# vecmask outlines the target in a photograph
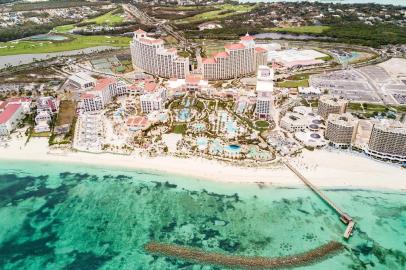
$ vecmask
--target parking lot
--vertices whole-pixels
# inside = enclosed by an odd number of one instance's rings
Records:
[[[310,85],[316,87],[329,90],[330,93],[342,96],[350,101],[374,103],[399,104],[406,104],[406,85],[403,81],[392,74],[387,72],[382,66],[368,66],[357,69],[342,70],[323,74],[314,75],[310,77]]]

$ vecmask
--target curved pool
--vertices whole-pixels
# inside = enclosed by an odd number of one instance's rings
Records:
[[[236,153],[240,152],[241,148],[239,145],[232,144],[225,147],[225,149],[226,151]]]

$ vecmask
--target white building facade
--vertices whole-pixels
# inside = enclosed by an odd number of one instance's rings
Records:
[[[200,65],[202,68],[203,77],[208,80],[215,80],[232,79],[252,74],[257,71],[258,66],[267,64],[267,50],[261,47],[255,45],[254,37],[250,36],[248,34],[242,37],[239,43],[225,45],[225,51],[217,53],[213,57],[202,59],[202,64]]]
[[[258,67],[257,80],[256,90],[257,96],[255,112],[255,117],[262,119],[271,119],[272,106],[274,105],[273,96],[273,85],[274,73],[273,69],[263,65]]]
[[[149,113],[153,111],[160,111],[164,109],[165,103],[167,99],[167,89],[163,87],[159,88],[159,89],[152,93],[148,93],[140,96],[141,109],[143,113]]]
[[[4,109],[0,114],[0,136],[5,136],[10,135],[11,132],[16,128],[18,124],[24,117],[24,109],[22,105],[23,104],[7,104]]]
[[[85,112],[89,112],[101,110],[115,97],[125,95],[129,93],[129,89],[126,83],[120,80],[113,78],[104,78],[97,81],[96,85],[92,91],[89,91],[81,95],[82,107]]]
[[[133,67],[142,69],[148,73],[166,78],[185,78],[189,73],[189,58],[180,57],[177,53],[176,48],[166,49],[164,46],[164,40],[148,37],[146,32],[139,29],[140,30],[135,31],[133,39],[130,45]]]

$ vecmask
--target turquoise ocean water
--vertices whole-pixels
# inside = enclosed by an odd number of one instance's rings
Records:
[[[372,3],[386,5],[391,5],[406,6],[406,0],[318,0],[316,1],[322,3],[331,3],[352,4],[365,4]],[[317,2],[315,1],[305,0],[241,0],[238,2],[306,2],[304,1],[311,2]]]
[[[252,255],[273,257],[303,252],[331,241],[342,241],[346,247],[343,252],[327,259],[298,269],[406,269],[406,194],[393,191],[343,190],[326,190],[327,194],[340,206],[356,219],[358,226],[354,236],[347,242],[341,239],[345,228],[334,212],[306,188],[281,188],[250,185],[224,184],[154,172],[136,171],[114,168],[103,168],[72,164],[45,163],[0,161],[0,269],[204,269],[224,269],[216,266],[193,264],[185,261],[146,254],[142,246],[150,240],[184,245],[227,254]]]

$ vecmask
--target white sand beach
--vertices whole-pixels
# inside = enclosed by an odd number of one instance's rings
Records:
[[[283,186],[304,186],[300,179],[283,165],[276,164],[267,168],[240,167],[222,162],[200,158],[179,158],[170,156],[153,158],[136,155],[127,156],[110,154],[96,154],[77,152],[69,152],[58,154],[49,152],[47,139],[41,138],[32,138],[25,147],[25,138],[18,139],[14,138],[6,148],[0,148],[0,160],[24,160],[66,162],[71,162],[105,166],[124,167],[132,169],[158,170],[163,172],[225,182],[242,182],[246,183],[262,182],[270,185]],[[298,157],[290,158],[290,163],[317,186],[324,187],[351,188],[392,189],[406,191],[406,170],[398,165],[377,161],[363,155],[344,151],[314,150],[316,151],[306,151]]]

